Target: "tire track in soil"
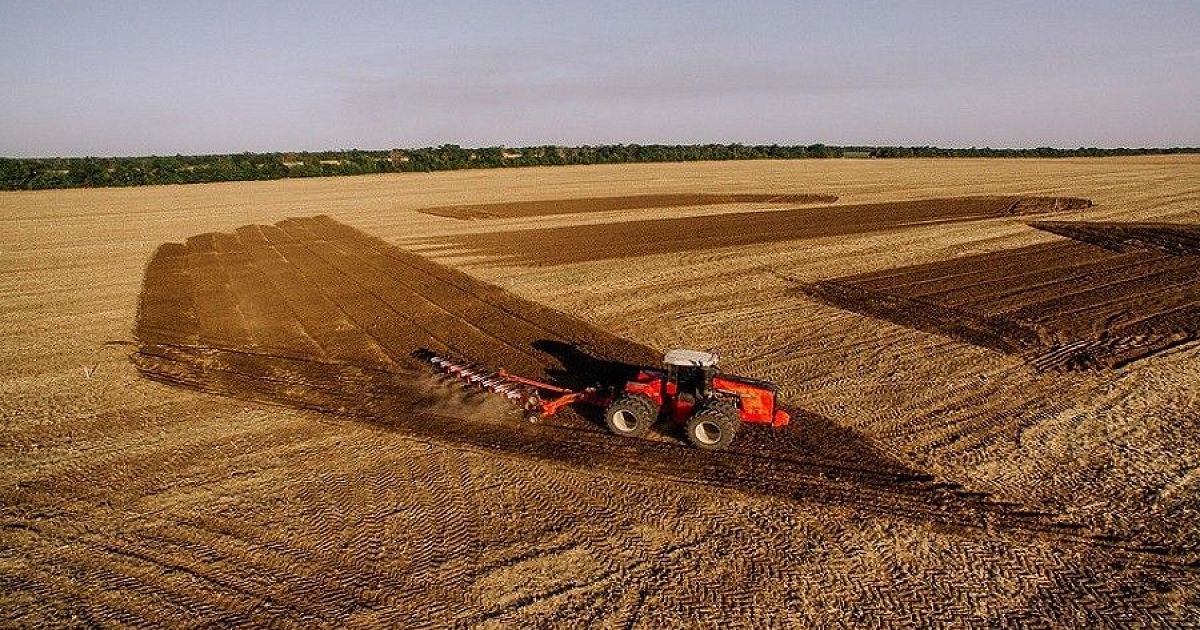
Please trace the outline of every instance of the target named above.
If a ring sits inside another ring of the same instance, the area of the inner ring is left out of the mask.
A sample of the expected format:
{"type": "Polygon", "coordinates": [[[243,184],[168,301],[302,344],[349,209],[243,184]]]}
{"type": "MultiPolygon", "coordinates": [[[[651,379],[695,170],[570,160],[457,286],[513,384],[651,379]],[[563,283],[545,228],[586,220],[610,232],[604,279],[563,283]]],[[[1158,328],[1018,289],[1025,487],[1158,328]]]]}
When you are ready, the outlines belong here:
{"type": "Polygon", "coordinates": [[[1185,225],[1086,223],[1037,223],[1033,226],[1078,240],[977,255],[874,273],[803,284],[797,289],[807,296],[847,310],[1006,353],[1023,355],[1038,370],[1089,370],[1115,368],[1200,338],[1200,228],[1185,225]]]}
{"type": "MultiPolygon", "coordinates": [[[[323,217],[284,220],[278,226],[257,228],[264,239],[233,239],[214,234],[198,240],[186,274],[198,288],[196,302],[212,296],[227,309],[245,303],[235,318],[205,304],[203,340],[227,345],[197,346],[183,328],[176,343],[165,343],[171,331],[160,326],[188,301],[171,293],[172,286],[147,286],[140,306],[134,364],[147,378],[231,397],[349,415],[403,433],[495,455],[560,463],[581,470],[640,474],[691,485],[700,484],[806,502],[815,501],[967,531],[1013,530],[1063,543],[1099,548],[1145,562],[1192,568],[1196,550],[1172,548],[1169,543],[1118,540],[1034,511],[966,492],[896,461],[860,434],[798,409],[792,427],[784,431],[746,431],[732,451],[701,456],[677,440],[622,440],[604,433],[586,412],[569,415],[549,427],[463,416],[471,408],[456,406],[420,372],[409,370],[412,352],[445,340],[469,359],[496,366],[515,366],[536,359],[532,375],[573,384],[564,376],[585,373],[588,379],[623,378],[633,367],[657,361],[659,353],[611,335],[571,317],[534,304],[323,217]],[[278,293],[302,277],[313,286],[304,296],[323,296],[322,312],[341,312],[341,323],[355,325],[364,337],[376,338],[396,367],[379,368],[371,356],[350,358],[353,351],[376,352],[371,346],[346,344],[341,362],[316,350],[335,341],[296,335],[243,335],[250,328],[320,331],[319,326],[301,326],[298,308],[280,308],[289,298],[278,293]],[[244,323],[242,312],[259,320],[244,323]],[[289,278],[276,286],[268,278],[289,278]],[[235,329],[228,335],[216,323],[235,329]]],[[[146,282],[166,283],[180,277],[178,248],[163,246],[148,267],[146,282]]],[[[174,287],[183,294],[192,285],[174,287]]]]}
{"type": "Polygon", "coordinates": [[[647,255],[760,244],[782,241],[857,234],[915,226],[1037,214],[1090,207],[1091,201],[1077,198],[961,197],[954,198],[868,204],[820,206],[787,210],[729,213],[707,216],[615,222],[583,227],[574,226],[456,235],[413,240],[411,244],[415,250],[428,252],[449,251],[484,256],[489,264],[555,265],[647,255]]]}
{"type": "MultiPolygon", "coordinates": [[[[379,570],[368,564],[356,563],[324,549],[282,542],[270,532],[197,514],[195,523],[169,522],[137,524],[117,534],[99,533],[54,532],[59,543],[44,558],[81,584],[102,584],[119,593],[107,597],[103,588],[87,594],[92,606],[102,603],[98,617],[127,625],[162,624],[190,616],[198,616],[225,626],[258,627],[281,618],[309,624],[340,625],[358,608],[388,608],[406,627],[433,619],[445,619],[447,604],[469,604],[459,593],[394,569],[379,570]],[[287,576],[288,589],[279,589],[278,576],[287,576]],[[393,604],[402,599],[404,607],[393,604]]],[[[43,591],[50,574],[36,575],[37,591],[43,591]]]]}

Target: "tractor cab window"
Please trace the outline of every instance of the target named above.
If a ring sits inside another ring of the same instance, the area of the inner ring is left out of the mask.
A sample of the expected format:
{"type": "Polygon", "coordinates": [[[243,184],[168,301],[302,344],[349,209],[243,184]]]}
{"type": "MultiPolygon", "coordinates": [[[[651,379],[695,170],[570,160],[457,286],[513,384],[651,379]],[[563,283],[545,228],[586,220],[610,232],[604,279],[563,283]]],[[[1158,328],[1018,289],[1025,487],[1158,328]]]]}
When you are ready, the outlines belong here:
{"type": "Polygon", "coordinates": [[[708,388],[711,377],[711,368],[695,366],[685,366],[669,365],[668,370],[668,380],[676,384],[679,392],[699,396],[703,395],[708,388]]]}

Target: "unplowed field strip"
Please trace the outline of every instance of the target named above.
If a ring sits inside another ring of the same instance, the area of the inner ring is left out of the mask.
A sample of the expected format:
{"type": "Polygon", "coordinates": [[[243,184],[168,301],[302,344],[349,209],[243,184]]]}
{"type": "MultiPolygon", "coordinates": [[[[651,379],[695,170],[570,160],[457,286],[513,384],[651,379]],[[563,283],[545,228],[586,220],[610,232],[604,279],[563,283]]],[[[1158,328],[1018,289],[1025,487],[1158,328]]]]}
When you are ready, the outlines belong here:
{"type": "Polygon", "coordinates": [[[486,257],[489,262],[535,265],[562,264],[715,248],[742,246],[790,240],[857,234],[913,226],[1042,213],[1088,207],[1091,201],[1076,198],[962,197],[956,198],[839,206],[835,205],[787,210],[731,213],[708,216],[617,222],[581,227],[572,226],[445,236],[416,241],[412,246],[422,251],[447,250],[486,257]]]}
{"type": "Polygon", "coordinates": [[[594,383],[618,383],[639,366],[656,362],[660,353],[616,337],[563,314],[536,305],[324,217],[285,220],[274,226],[247,226],[231,234],[211,234],[191,239],[184,257],[176,245],[163,245],[147,268],[146,283],[172,283],[146,287],[139,311],[135,365],[150,379],[241,399],[349,415],[411,435],[478,450],[581,468],[628,472],[691,484],[711,485],[770,496],[822,502],[907,519],[976,531],[996,527],[1188,567],[1194,552],[1172,547],[1169,541],[1114,540],[1044,513],[970,493],[906,466],[856,432],[799,409],[787,430],[746,430],[730,452],[701,456],[668,433],[653,440],[623,440],[605,433],[586,412],[557,418],[552,426],[527,426],[472,398],[457,398],[433,380],[413,354],[427,348],[575,386],[594,383]],[[206,304],[194,333],[191,326],[164,327],[177,313],[185,323],[192,304],[216,299],[228,313],[206,304]]]}
{"type": "Polygon", "coordinates": [[[781,194],[747,193],[714,194],[694,193],[678,193],[674,194],[652,194],[603,197],[469,204],[423,208],[417,211],[425,214],[458,219],[484,219],[509,218],[644,209],[745,203],[804,204],[835,203],[838,198],[834,195],[798,193],[781,194]]]}
{"type": "Polygon", "coordinates": [[[1158,224],[1149,227],[1075,223],[1071,224],[1036,224],[1053,232],[1080,238],[1084,242],[1064,241],[807,284],[801,289],[808,295],[846,309],[1004,352],[1027,354],[1035,366],[1044,369],[1066,369],[1116,367],[1200,337],[1200,252],[1194,245],[1196,227],[1158,224]]]}

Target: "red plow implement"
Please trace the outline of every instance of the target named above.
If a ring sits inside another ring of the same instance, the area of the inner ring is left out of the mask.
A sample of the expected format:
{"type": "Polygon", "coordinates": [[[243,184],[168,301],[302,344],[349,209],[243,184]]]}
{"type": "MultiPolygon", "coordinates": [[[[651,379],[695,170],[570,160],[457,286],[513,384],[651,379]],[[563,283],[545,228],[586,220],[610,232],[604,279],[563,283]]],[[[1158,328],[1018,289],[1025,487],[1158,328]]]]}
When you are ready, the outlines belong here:
{"type": "Polygon", "coordinates": [[[600,407],[606,406],[614,400],[612,394],[598,386],[575,390],[536,380],[511,374],[502,369],[492,369],[472,363],[449,358],[431,353],[426,353],[421,356],[439,373],[457,379],[470,388],[482,390],[503,396],[521,410],[529,421],[536,422],[542,418],[552,416],[564,407],[576,403],[582,403],[600,407]]]}

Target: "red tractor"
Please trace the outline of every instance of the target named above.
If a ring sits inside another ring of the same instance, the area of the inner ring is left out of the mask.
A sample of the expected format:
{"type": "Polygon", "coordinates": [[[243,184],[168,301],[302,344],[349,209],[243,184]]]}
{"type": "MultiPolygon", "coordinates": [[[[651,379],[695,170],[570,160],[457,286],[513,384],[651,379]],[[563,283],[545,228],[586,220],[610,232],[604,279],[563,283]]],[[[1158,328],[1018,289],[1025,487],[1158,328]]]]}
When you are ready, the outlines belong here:
{"type": "Polygon", "coordinates": [[[525,411],[528,418],[533,421],[553,415],[566,406],[580,402],[606,408],[603,421],[611,432],[621,436],[642,437],[664,413],[676,423],[685,426],[688,440],[700,449],[717,450],[728,447],[743,423],[782,427],[788,424],[790,415],[778,407],[777,386],[765,381],[719,373],[716,366],[717,358],[711,353],[678,349],[667,352],[664,358],[664,369],[643,369],[615,395],[611,389],[598,386],[574,390],[510,374],[501,369],[496,371],[426,353],[421,355],[440,371],[478,387],[503,395],[525,411]],[[543,399],[542,394],[551,394],[550,399],[543,399]]]}
{"type": "Polygon", "coordinates": [[[636,437],[643,436],[663,412],[686,429],[686,436],[693,445],[703,449],[722,450],[732,442],[742,423],[769,425],[775,427],[786,426],[790,419],[789,413],[777,407],[777,387],[769,382],[719,373],[716,366],[717,358],[711,353],[678,349],[667,352],[664,358],[665,370],[641,370],[635,380],[624,384],[623,393],[608,405],[604,415],[605,422],[610,431],[617,435],[636,437]]]}

